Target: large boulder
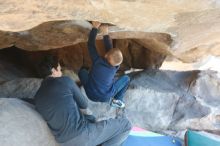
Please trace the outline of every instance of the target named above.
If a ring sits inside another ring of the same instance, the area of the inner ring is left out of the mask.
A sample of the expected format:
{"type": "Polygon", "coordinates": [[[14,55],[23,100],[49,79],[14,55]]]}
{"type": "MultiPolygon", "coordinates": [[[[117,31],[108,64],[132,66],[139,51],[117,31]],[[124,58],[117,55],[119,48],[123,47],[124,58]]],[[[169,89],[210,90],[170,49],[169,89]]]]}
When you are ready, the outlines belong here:
{"type": "Polygon", "coordinates": [[[45,121],[43,119],[35,110],[33,106],[18,99],[2,98],[0,98],[0,125],[1,123],[0,130],[0,140],[1,146],[58,146],[45,121]]]}
{"type": "Polygon", "coordinates": [[[144,125],[148,128],[153,130],[157,129],[170,130],[183,130],[187,128],[202,130],[204,129],[217,130],[220,128],[220,122],[219,118],[220,110],[218,102],[219,102],[219,87],[218,85],[220,80],[218,72],[210,71],[190,71],[184,72],[168,71],[148,70],[143,72],[135,74],[131,83],[129,89],[127,93],[127,101],[128,107],[133,105],[133,108],[128,109],[129,116],[136,115],[132,119],[132,121],[145,121],[144,125]]]}

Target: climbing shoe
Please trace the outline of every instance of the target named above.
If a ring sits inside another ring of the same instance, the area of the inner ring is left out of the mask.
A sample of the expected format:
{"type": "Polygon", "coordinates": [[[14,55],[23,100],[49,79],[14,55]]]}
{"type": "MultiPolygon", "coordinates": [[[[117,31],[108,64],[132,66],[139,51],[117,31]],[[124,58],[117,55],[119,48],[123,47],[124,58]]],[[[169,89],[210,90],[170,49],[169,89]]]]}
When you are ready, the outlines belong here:
{"type": "Polygon", "coordinates": [[[120,100],[112,99],[110,104],[112,107],[123,108],[125,107],[125,103],[124,102],[120,100]]]}

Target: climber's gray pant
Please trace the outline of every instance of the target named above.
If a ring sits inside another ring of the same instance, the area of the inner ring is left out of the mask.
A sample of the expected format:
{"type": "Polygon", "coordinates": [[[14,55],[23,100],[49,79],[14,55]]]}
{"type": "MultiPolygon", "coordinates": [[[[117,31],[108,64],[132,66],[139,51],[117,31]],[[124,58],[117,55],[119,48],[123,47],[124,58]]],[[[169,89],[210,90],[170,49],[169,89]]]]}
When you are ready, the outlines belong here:
{"type": "Polygon", "coordinates": [[[121,146],[126,139],[127,139],[131,126],[130,122],[125,118],[120,118],[116,119],[111,119],[102,121],[95,123],[89,123],[85,131],[81,132],[83,133],[79,135],[68,141],[59,145],[63,146],[95,146],[99,145],[104,146],[121,146]]]}

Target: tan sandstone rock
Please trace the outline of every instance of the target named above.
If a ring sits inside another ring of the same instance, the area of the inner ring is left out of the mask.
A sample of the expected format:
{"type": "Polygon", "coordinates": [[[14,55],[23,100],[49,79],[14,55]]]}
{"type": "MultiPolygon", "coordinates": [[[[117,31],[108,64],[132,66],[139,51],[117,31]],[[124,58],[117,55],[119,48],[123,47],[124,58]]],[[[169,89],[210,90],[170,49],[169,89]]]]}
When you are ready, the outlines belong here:
{"type": "Polygon", "coordinates": [[[14,45],[20,48],[28,50],[44,50],[64,47],[87,41],[88,30],[92,27],[84,20],[96,20],[113,24],[117,26],[111,29],[111,36],[115,39],[121,39],[130,38],[135,39],[144,46],[149,46],[162,53],[168,53],[185,62],[194,62],[208,54],[216,56],[220,55],[219,47],[220,27],[220,4],[218,0],[183,0],[179,1],[175,0],[138,0],[80,0],[82,1],[70,0],[65,1],[57,0],[46,0],[42,1],[36,0],[31,1],[27,0],[11,0],[5,1],[1,0],[0,11],[0,49],[14,45]],[[166,34],[171,36],[173,41],[171,45],[157,40],[157,34],[166,34]],[[69,21],[71,20],[80,20],[78,21],[69,21]],[[154,45],[150,44],[154,41],[154,45]],[[156,35],[151,35],[156,33],[156,35]]]}

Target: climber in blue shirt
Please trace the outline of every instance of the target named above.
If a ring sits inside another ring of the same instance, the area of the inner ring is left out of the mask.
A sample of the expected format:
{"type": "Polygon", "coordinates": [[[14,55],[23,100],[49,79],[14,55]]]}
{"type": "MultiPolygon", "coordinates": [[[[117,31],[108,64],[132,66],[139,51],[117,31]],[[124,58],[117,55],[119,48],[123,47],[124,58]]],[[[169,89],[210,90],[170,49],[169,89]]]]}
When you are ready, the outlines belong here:
{"type": "Polygon", "coordinates": [[[110,102],[111,105],[117,107],[122,108],[126,107],[123,101],[123,97],[125,92],[126,91],[129,84],[130,78],[126,75],[125,75],[121,77],[117,80],[115,78],[116,72],[118,71],[119,67],[123,60],[122,52],[117,48],[113,48],[110,38],[108,34],[108,26],[106,25],[101,26],[100,29],[102,29],[102,33],[104,33],[104,38],[103,38],[106,51],[106,53],[104,57],[99,56],[97,52],[95,42],[98,30],[98,29],[101,24],[100,22],[92,22],[93,27],[89,35],[88,44],[88,48],[89,52],[92,62],[92,67],[90,71],[84,68],[81,68],[78,74],[81,82],[83,85],[85,89],[87,95],[90,100],[97,102],[110,102]]]}

